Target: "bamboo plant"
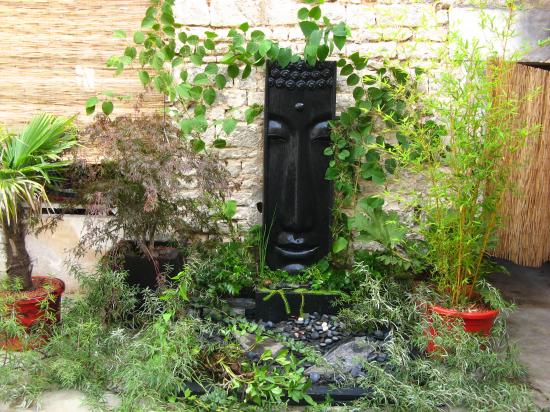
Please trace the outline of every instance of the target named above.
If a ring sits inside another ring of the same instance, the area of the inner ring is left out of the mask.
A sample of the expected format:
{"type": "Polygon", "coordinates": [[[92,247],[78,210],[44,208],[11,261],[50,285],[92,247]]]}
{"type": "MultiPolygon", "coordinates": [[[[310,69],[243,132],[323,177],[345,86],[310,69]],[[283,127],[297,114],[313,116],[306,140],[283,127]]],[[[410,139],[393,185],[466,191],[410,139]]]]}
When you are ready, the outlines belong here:
{"type": "Polygon", "coordinates": [[[13,285],[17,285],[24,290],[32,290],[32,264],[24,242],[28,229],[29,218],[41,215],[43,204],[49,205],[49,201],[45,187],[55,179],[53,173],[67,166],[70,161],[62,158],[61,155],[76,144],[76,135],[72,127],[73,118],[68,119],[44,113],[33,117],[20,134],[12,134],[0,128],[0,216],[5,244],[8,278],[13,285]]]}
{"type": "MultiPolygon", "coordinates": [[[[478,42],[452,37],[449,53],[443,63],[436,94],[421,96],[421,107],[403,126],[401,132],[410,137],[410,145],[395,152],[402,163],[412,164],[428,178],[428,189],[420,195],[417,206],[420,228],[426,247],[425,259],[438,289],[452,307],[463,306],[472,303],[478,281],[493,268],[486,258],[495,243],[504,193],[513,187],[509,177],[513,168],[520,166],[508,160],[525,142],[530,129],[518,123],[517,116],[521,103],[520,98],[512,94],[507,86],[514,58],[506,55],[506,39],[501,55],[493,54],[478,42]]],[[[502,32],[510,36],[515,7],[510,3],[510,12],[502,32]]]]}

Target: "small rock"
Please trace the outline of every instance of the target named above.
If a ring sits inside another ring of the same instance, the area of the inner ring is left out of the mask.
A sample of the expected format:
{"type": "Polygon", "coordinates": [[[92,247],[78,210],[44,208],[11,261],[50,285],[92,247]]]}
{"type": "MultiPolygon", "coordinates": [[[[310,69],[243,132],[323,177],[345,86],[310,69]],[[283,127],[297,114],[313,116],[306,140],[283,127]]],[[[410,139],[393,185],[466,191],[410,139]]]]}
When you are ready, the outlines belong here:
{"type": "Polygon", "coordinates": [[[376,330],[373,334],[374,338],[378,340],[384,340],[384,339],[386,335],[383,331],[379,330],[376,330]]]}
{"type": "Polygon", "coordinates": [[[325,340],[325,344],[332,344],[333,340],[332,342],[332,339],[328,338],[325,340]]]}
{"type": "Polygon", "coordinates": [[[327,331],[329,328],[327,322],[323,322],[321,325],[323,331],[327,331]]]}
{"type": "Polygon", "coordinates": [[[386,353],[381,353],[376,357],[376,361],[381,363],[386,361],[388,356],[386,353]]]}
{"type": "Polygon", "coordinates": [[[326,347],[326,343],[324,342],[322,342],[318,345],[321,347],[326,347]]]}
{"type": "Polygon", "coordinates": [[[350,373],[352,377],[356,378],[362,375],[363,375],[362,369],[361,365],[356,364],[355,366],[354,364],[350,372],[350,373]]]}
{"type": "Polygon", "coordinates": [[[316,340],[319,339],[319,333],[315,332],[312,332],[310,336],[310,337],[312,340],[316,340]]]}
{"type": "Polygon", "coordinates": [[[378,358],[378,353],[376,352],[372,352],[366,357],[368,358],[366,358],[368,362],[371,362],[378,358]]]}
{"type": "Polygon", "coordinates": [[[310,378],[311,382],[315,384],[316,383],[320,380],[320,374],[316,372],[311,372],[309,375],[309,380],[310,378]]]}
{"type": "Polygon", "coordinates": [[[301,317],[297,319],[295,323],[298,325],[303,325],[304,323],[304,319],[301,317]]]}
{"type": "Polygon", "coordinates": [[[295,332],[293,336],[295,337],[293,338],[299,339],[300,338],[300,334],[297,332],[295,332]]]}
{"type": "Polygon", "coordinates": [[[249,352],[251,351],[247,352],[246,351],[245,356],[246,358],[251,361],[255,361],[255,360],[259,359],[259,355],[253,352],[249,352]]]}
{"type": "Polygon", "coordinates": [[[327,333],[327,337],[331,338],[333,336],[332,331],[329,330],[327,333]]]}
{"type": "Polygon", "coordinates": [[[267,321],[265,325],[266,328],[270,329],[274,328],[274,325],[272,321],[267,321]]]}

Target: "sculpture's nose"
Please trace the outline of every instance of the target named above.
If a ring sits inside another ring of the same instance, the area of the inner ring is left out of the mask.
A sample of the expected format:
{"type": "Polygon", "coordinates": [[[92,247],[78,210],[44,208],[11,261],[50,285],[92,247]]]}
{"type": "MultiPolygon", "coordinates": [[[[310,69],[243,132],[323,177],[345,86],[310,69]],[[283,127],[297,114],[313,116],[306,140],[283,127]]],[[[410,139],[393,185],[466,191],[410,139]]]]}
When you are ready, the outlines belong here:
{"type": "Polygon", "coordinates": [[[315,190],[313,186],[312,172],[309,160],[309,148],[307,136],[296,135],[294,139],[290,140],[294,142],[289,153],[288,168],[285,174],[285,179],[284,192],[282,195],[284,208],[281,212],[282,219],[281,224],[284,229],[295,233],[304,232],[311,230],[314,224],[314,201],[313,194],[315,190]]]}

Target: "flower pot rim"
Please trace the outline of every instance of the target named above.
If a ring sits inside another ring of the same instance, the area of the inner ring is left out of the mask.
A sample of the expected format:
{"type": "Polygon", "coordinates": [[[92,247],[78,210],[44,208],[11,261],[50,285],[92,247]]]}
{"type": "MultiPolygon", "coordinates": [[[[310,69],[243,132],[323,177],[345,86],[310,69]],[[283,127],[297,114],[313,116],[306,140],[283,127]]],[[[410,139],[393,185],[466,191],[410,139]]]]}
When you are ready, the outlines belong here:
{"type": "Polygon", "coordinates": [[[474,311],[469,312],[446,308],[435,304],[429,305],[429,310],[433,311],[443,316],[456,317],[467,319],[477,320],[482,319],[487,319],[496,317],[500,312],[499,310],[495,309],[490,309],[474,311]]]}
{"type": "Polygon", "coordinates": [[[57,287],[50,291],[43,291],[45,292],[31,297],[23,297],[16,299],[16,305],[25,305],[34,304],[43,300],[47,298],[51,295],[60,296],[64,293],[65,289],[65,282],[58,278],[50,276],[32,276],[32,279],[46,280],[55,286],[57,283],[57,287]]]}

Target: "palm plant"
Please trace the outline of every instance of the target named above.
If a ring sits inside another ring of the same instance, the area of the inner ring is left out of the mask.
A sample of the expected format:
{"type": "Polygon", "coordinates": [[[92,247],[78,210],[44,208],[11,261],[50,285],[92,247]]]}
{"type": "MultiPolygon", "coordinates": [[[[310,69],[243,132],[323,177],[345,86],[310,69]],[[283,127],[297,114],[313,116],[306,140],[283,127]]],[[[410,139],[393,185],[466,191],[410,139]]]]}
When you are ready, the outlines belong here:
{"type": "Polygon", "coordinates": [[[8,277],[11,283],[20,285],[24,291],[32,289],[32,265],[24,242],[30,216],[40,216],[43,203],[49,204],[45,186],[57,178],[51,174],[69,165],[70,161],[61,159],[62,154],[76,144],[76,135],[72,126],[74,118],[67,119],[44,113],[33,117],[20,134],[12,134],[0,128],[0,215],[5,245],[8,277]]]}

